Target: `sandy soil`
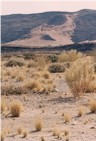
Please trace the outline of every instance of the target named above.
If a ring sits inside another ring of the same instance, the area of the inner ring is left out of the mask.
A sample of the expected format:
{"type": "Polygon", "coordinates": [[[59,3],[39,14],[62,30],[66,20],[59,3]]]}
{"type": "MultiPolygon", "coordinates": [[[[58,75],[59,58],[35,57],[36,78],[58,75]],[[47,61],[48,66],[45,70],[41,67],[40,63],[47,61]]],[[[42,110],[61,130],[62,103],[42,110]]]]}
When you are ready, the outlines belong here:
{"type": "Polygon", "coordinates": [[[69,140],[72,141],[96,141],[96,114],[90,114],[90,111],[88,105],[87,105],[90,99],[92,98],[96,99],[96,94],[88,94],[84,95],[81,99],[75,100],[75,99],[71,94],[68,86],[64,80],[62,76],[61,78],[57,77],[56,82],[57,92],[49,93],[51,94],[40,94],[32,93],[24,95],[25,94],[18,96],[1,96],[3,97],[9,102],[10,102],[14,99],[21,100],[23,104],[24,108],[24,110],[19,118],[12,118],[9,114],[9,116],[2,115],[2,128],[12,127],[11,128],[11,134],[10,134],[6,137],[5,141],[40,141],[41,136],[44,136],[45,141],[59,141],[57,140],[65,141],[66,137],[64,135],[64,129],[68,129],[69,131],[69,140]],[[23,125],[24,128],[27,128],[28,132],[29,132],[27,137],[22,139],[22,135],[18,135],[16,134],[16,130],[19,125],[23,125]],[[41,118],[43,123],[43,127],[41,132],[36,132],[34,124],[35,122],[36,118],[41,118]],[[80,106],[84,106],[84,115],[81,117],[77,117],[79,105],[80,106]],[[53,129],[57,127],[58,127],[60,131],[60,139],[55,136],[53,136],[53,129]],[[71,119],[69,123],[65,123],[64,120],[64,116],[62,116],[63,112],[64,114],[69,113],[71,119]],[[44,112],[41,112],[43,108],[44,112]]]}

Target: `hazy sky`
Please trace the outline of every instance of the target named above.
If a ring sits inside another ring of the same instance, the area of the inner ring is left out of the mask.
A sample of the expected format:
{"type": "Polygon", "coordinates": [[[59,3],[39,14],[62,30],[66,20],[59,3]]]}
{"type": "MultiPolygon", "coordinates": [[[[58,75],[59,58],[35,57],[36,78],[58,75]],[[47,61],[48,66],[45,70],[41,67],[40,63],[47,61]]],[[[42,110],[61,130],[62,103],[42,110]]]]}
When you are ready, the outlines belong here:
{"type": "Polygon", "coordinates": [[[12,14],[21,13],[27,14],[28,13],[36,13],[48,11],[77,11],[81,9],[92,9],[96,10],[96,0],[2,0],[1,5],[1,14],[4,15],[12,14]]]}

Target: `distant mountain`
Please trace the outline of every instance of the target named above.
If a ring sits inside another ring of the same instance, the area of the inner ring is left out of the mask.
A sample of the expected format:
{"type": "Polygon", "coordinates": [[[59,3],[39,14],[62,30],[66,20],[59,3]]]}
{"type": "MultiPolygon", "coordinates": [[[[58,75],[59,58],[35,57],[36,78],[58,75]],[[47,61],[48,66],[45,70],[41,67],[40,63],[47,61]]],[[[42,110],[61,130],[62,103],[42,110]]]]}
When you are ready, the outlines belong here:
{"type": "Polygon", "coordinates": [[[56,46],[72,44],[80,42],[96,42],[96,10],[82,9],[84,10],[82,10],[75,12],[48,12],[36,14],[15,14],[11,15],[1,16],[1,39],[2,45],[13,46],[36,47],[55,46],[56,46]]]}

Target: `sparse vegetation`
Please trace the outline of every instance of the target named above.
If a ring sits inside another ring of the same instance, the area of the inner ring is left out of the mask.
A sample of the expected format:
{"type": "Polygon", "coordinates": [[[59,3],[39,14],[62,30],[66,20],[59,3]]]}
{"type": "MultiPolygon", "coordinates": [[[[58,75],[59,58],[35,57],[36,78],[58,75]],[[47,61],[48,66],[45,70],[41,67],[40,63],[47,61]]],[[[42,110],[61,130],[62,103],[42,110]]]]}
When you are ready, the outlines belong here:
{"type": "Polygon", "coordinates": [[[5,65],[7,67],[13,67],[17,66],[21,67],[24,66],[24,63],[19,61],[13,60],[8,61],[5,65]]]}
{"type": "Polygon", "coordinates": [[[64,135],[67,136],[69,135],[69,130],[67,129],[64,130],[64,135]]]}
{"type": "Polygon", "coordinates": [[[53,131],[53,136],[58,136],[56,137],[60,138],[60,132],[59,128],[55,127],[53,131]]]}
{"type": "Polygon", "coordinates": [[[77,59],[82,57],[84,55],[80,52],[75,51],[77,50],[72,50],[68,51],[64,51],[63,53],[60,54],[62,55],[59,55],[59,61],[62,62],[69,62],[77,60],[77,59]]]}
{"type": "Polygon", "coordinates": [[[81,117],[82,116],[84,112],[84,108],[83,107],[79,107],[78,116],[79,117],[81,117]]]}
{"type": "Polygon", "coordinates": [[[5,139],[5,134],[1,132],[1,141],[4,141],[5,139]]]}
{"type": "Polygon", "coordinates": [[[81,96],[83,94],[87,92],[92,92],[96,90],[96,87],[95,82],[93,78],[94,74],[94,70],[92,66],[91,68],[91,60],[88,59],[90,58],[86,58],[86,59],[85,61],[83,57],[82,59],[78,60],[77,61],[73,63],[72,67],[71,67],[66,71],[65,76],[66,80],[70,87],[72,92],[75,97],[81,96]]]}
{"type": "Polygon", "coordinates": [[[25,128],[22,133],[23,133],[23,138],[26,138],[28,136],[28,132],[25,128]]]}
{"type": "Polygon", "coordinates": [[[69,114],[65,114],[64,117],[64,119],[65,123],[70,122],[71,118],[69,114]]]}
{"type": "Polygon", "coordinates": [[[65,71],[65,67],[59,64],[54,64],[50,66],[49,66],[48,70],[50,71],[48,72],[55,73],[61,73],[65,71]]]}
{"type": "Polygon", "coordinates": [[[21,113],[22,109],[22,103],[18,101],[13,101],[11,104],[11,113],[13,117],[19,117],[21,113]]]}
{"type": "Polygon", "coordinates": [[[44,137],[42,135],[41,137],[41,141],[45,141],[44,137]]]}
{"type": "Polygon", "coordinates": [[[35,125],[36,131],[41,131],[43,127],[43,123],[41,119],[39,117],[37,120],[36,118],[35,125]]]}
{"type": "Polygon", "coordinates": [[[23,130],[23,128],[22,127],[18,127],[17,130],[17,132],[20,136],[22,134],[23,130]]]}
{"type": "Polygon", "coordinates": [[[96,100],[91,100],[89,104],[90,109],[91,113],[96,113],[96,100]]]}

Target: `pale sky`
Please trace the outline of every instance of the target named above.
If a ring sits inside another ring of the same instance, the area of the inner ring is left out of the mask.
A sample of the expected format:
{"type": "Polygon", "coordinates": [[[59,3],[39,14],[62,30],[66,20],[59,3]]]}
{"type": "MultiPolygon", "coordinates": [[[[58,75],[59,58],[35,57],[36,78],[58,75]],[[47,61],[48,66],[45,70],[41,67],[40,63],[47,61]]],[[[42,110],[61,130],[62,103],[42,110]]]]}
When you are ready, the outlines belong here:
{"type": "Polygon", "coordinates": [[[96,10],[96,0],[0,0],[2,1],[1,4],[1,14],[4,15],[15,14],[19,13],[24,14],[34,13],[38,13],[50,11],[71,11],[69,12],[77,11],[81,9],[91,9],[96,10]]]}

